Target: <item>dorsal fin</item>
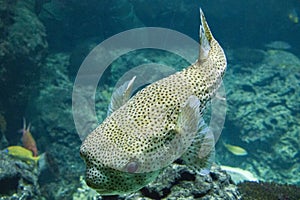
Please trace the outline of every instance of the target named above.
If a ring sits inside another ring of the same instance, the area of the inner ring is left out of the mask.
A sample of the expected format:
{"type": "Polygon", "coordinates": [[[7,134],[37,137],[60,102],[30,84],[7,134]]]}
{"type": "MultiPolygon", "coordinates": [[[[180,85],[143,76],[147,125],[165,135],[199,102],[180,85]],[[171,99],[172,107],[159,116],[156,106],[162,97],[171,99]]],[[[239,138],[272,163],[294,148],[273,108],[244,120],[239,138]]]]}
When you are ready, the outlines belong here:
{"type": "Polygon", "coordinates": [[[26,131],[26,120],[24,116],[23,119],[23,131],[26,131]]]}
{"type": "Polygon", "coordinates": [[[127,81],[114,91],[112,95],[110,104],[108,108],[107,116],[108,116],[113,112],[119,108],[123,105],[130,99],[131,93],[132,88],[134,80],[135,80],[136,76],[134,76],[131,80],[127,81]]]}

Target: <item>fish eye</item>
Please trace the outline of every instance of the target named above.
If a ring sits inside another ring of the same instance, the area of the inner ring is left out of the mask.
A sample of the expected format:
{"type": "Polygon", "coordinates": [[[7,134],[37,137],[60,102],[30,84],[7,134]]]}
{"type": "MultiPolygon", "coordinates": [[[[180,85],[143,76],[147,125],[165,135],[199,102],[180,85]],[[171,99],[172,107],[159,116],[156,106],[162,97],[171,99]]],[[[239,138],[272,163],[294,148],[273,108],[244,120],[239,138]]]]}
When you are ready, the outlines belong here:
{"type": "Polygon", "coordinates": [[[138,163],[135,161],[132,161],[128,162],[125,168],[126,171],[130,173],[133,173],[137,171],[138,167],[138,163]]]}

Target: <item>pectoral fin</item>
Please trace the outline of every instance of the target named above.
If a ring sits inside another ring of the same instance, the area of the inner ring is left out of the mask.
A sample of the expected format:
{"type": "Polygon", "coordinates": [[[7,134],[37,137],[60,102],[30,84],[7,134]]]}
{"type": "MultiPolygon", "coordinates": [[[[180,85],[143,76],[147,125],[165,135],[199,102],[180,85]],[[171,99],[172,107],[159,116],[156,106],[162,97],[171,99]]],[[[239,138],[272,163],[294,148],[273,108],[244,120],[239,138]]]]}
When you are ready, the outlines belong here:
{"type": "Polygon", "coordinates": [[[178,118],[177,128],[176,129],[178,133],[180,144],[181,142],[182,149],[180,149],[181,155],[185,152],[187,148],[191,145],[193,140],[197,133],[198,129],[198,124],[200,120],[200,112],[199,107],[200,109],[200,103],[199,99],[195,96],[191,95],[193,96],[190,96],[185,104],[181,109],[181,111],[178,118]]]}
{"type": "Polygon", "coordinates": [[[200,119],[200,113],[199,109],[200,103],[199,99],[195,96],[190,96],[183,106],[182,106],[178,117],[177,124],[169,124],[169,130],[161,136],[152,138],[150,143],[152,143],[153,148],[149,150],[143,154],[144,158],[142,163],[139,167],[139,169],[135,172],[140,173],[154,171],[165,168],[172,163],[177,159],[184,154],[192,143],[195,136],[196,136],[198,129],[198,123],[200,119]]]}
{"type": "Polygon", "coordinates": [[[213,161],[214,161],[215,149],[214,147],[215,143],[213,132],[209,129],[204,122],[204,120],[202,119],[199,127],[199,131],[193,142],[185,153],[181,158],[182,159],[184,164],[190,167],[194,170],[200,174],[204,174],[208,172],[210,168],[213,161]]]}

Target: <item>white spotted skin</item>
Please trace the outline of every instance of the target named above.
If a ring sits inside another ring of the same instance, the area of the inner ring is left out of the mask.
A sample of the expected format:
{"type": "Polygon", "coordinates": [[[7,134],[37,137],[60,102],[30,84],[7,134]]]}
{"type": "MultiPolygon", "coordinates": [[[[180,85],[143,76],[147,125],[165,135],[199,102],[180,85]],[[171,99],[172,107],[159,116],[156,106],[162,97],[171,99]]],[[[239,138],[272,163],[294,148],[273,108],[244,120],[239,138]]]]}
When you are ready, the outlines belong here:
{"type": "Polygon", "coordinates": [[[153,180],[163,168],[178,158],[183,154],[182,143],[176,139],[179,133],[177,130],[177,121],[183,106],[190,96],[195,95],[200,101],[200,111],[202,112],[206,104],[214,95],[220,84],[226,68],[226,57],[221,47],[211,34],[203,15],[202,24],[204,28],[205,34],[209,42],[210,49],[206,58],[201,58],[189,67],[168,77],[160,80],[148,86],[140,91],[127,102],[103,121],[92,133],[87,136],[80,149],[81,157],[85,160],[87,167],[86,180],[88,185],[96,190],[101,194],[123,194],[135,191],[146,185],[153,180]],[[132,167],[127,170],[128,162],[132,167]]]}

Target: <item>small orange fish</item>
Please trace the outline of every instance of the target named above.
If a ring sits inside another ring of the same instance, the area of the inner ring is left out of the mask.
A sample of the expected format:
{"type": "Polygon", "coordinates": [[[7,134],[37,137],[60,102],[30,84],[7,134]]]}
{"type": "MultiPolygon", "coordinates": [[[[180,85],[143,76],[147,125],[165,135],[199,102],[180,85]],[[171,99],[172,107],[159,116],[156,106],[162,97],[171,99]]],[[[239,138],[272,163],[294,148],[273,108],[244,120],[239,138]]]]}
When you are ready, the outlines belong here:
{"type": "Polygon", "coordinates": [[[37,157],[38,155],[38,151],[36,145],[36,143],[31,133],[30,132],[30,123],[26,129],[26,122],[24,118],[23,120],[23,129],[21,130],[22,132],[22,136],[21,140],[22,140],[23,147],[31,151],[32,151],[33,155],[33,157],[37,157]]]}

